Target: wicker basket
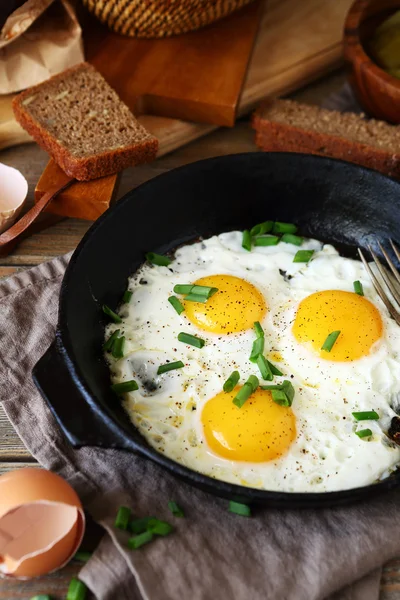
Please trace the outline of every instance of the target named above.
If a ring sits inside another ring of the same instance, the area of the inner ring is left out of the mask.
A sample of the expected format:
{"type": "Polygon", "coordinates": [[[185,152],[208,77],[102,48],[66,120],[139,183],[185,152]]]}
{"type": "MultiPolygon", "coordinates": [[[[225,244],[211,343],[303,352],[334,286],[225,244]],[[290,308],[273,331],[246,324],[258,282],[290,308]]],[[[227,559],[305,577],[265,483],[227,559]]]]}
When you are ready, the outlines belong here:
{"type": "Polygon", "coordinates": [[[213,22],[248,4],[254,0],[83,0],[84,5],[101,21],[114,31],[121,34],[133,37],[158,38],[185,33],[200,28],[213,22]]]}

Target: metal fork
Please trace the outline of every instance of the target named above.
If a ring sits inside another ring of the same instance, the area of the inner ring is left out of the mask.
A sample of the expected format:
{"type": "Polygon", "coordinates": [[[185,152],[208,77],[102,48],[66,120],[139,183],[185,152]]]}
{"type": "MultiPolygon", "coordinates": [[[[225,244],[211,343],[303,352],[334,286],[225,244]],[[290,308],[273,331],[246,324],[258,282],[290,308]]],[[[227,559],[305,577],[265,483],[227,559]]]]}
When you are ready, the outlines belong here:
{"type": "MultiPolygon", "coordinates": [[[[395,286],[386,266],[385,267],[369,245],[368,249],[378,270],[383,282],[387,287],[396,305],[390,300],[380,281],[372,270],[365,257],[362,250],[358,247],[358,252],[362,262],[371,279],[376,291],[384,303],[389,312],[398,325],[400,325],[400,295],[399,291],[395,286]]],[[[377,244],[386,260],[391,272],[400,286],[400,275],[390,257],[379,241],[377,244]]],[[[400,252],[392,240],[389,239],[391,246],[400,263],[400,252]]]]}

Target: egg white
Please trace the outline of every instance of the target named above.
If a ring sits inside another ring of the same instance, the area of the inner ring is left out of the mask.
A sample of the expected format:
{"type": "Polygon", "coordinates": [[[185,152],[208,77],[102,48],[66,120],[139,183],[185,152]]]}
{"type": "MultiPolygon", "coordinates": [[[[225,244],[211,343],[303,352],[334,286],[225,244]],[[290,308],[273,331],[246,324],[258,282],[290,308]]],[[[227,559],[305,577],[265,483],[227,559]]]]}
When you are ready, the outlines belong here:
{"type": "Polygon", "coordinates": [[[391,318],[373,288],[361,263],[340,256],[334,248],[314,240],[305,240],[300,248],[316,250],[309,264],[292,262],[298,247],[281,242],[277,246],[256,247],[249,253],[241,247],[242,232],[230,232],[178,249],[170,267],[152,266],[146,263],[129,279],[129,290],[133,292],[130,302],[121,307],[122,324],[107,326],[106,339],[118,327],[126,337],[125,357],[117,361],[107,354],[114,384],[135,378],[140,389],[124,395],[124,406],[133,422],[154,448],[180,463],[215,478],[256,488],[296,492],[332,491],[367,485],[388,474],[400,461],[400,449],[385,436],[400,389],[400,329],[391,318]],[[205,441],[201,420],[201,412],[206,402],[221,391],[224,382],[234,369],[240,371],[242,384],[251,373],[260,377],[257,367],[248,360],[255,335],[253,330],[225,335],[209,333],[194,326],[183,313],[179,316],[167,300],[176,284],[191,283],[202,277],[217,274],[233,275],[251,282],[264,297],[269,310],[261,324],[265,333],[265,355],[281,369],[285,376],[275,378],[275,382],[290,379],[296,391],[292,409],[296,418],[297,436],[284,456],[271,462],[251,463],[224,459],[212,452],[205,441]],[[293,337],[292,326],[300,300],[317,291],[332,289],[352,291],[355,279],[362,281],[365,296],[379,308],[384,325],[383,337],[366,357],[352,362],[331,362],[320,358],[293,337]],[[179,342],[176,337],[182,331],[201,337],[206,342],[202,350],[179,342]],[[375,409],[380,416],[379,421],[355,422],[351,412],[375,409]],[[160,364],[179,360],[185,363],[184,368],[158,376],[157,369],[160,364]],[[361,440],[354,431],[367,427],[374,431],[371,441],[361,440]]]}

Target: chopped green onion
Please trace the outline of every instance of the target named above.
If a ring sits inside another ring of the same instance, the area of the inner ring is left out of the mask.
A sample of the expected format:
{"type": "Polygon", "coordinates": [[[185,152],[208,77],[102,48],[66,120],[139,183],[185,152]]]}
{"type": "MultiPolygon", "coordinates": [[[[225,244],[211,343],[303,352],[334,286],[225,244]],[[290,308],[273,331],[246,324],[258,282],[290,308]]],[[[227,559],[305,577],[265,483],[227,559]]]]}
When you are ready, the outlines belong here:
{"type": "Polygon", "coordinates": [[[76,552],[73,558],[74,560],[85,563],[89,561],[93,554],[92,552],[83,551],[79,551],[77,552],[76,552]]]}
{"type": "Polygon", "coordinates": [[[152,541],[153,537],[153,534],[149,531],[144,531],[144,532],[133,537],[128,540],[128,547],[133,550],[133,549],[137,549],[146,544],[152,541]]]}
{"type": "Polygon", "coordinates": [[[256,334],[257,338],[262,337],[264,337],[264,332],[262,327],[258,321],[254,323],[254,327],[256,334]]]}
{"type": "Polygon", "coordinates": [[[120,329],[118,329],[113,332],[113,333],[108,339],[103,346],[103,350],[107,352],[107,351],[111,351],[113,347],[115,341],[118,337],[120,333],[120,329]]]}
{"type": "Polygon", "coordinates": [[[238,371],[233,371],[231,375],[229,377],[225,382],[223,386],[223,391],[227,393],[231,392],[235,387],[240,379],[240,375],[238,371]]]}
{"type": "Polygon", "coordinates": [[[257,357],[257,365],[260,371],[261,376],[264,380],[271,381],[273,380],[273,374],[268,364],[268,362],[265,357],[261,354],[257,357]]]}
{"type": "Polygon", "coordinates": [[[245,504],[236,502],[234,501],[230,501],[229,504],[229,511],[238,515],[247,517],[251,517],[251,510],[249,506],[245,504]]]}
{"type": "Polygon", "coordinates": [[[174,370],[179,369],[184,367],[184,363],[181,361],[177,361],[175,362],[167,363],[158,367],[157,373],[158,375],[174,370]]]}
{"type": "Polygon", "coordinates": [[[372,436],[372,432],[371,429],[367,429],[369,428],[361,430],[355,432],[358,437],[362,439],[363,438],[372,436]]]}
{"type": "Polygon", "coordinates": [[[191,293],[187,295],[184,298],[185,301],[189,301],[201,303],[206,303],[208,300],[209,299],[205,296],[191,293]]]}
{"type": "Polygon", "coordinates": [[[117,528],[124,530],[126,530],[128,527],[129,522],[131,518],[131,510],[127,507],[121,506],[118,511],[114,525],[117,528]]]}
{"type": "Polygon", "coordinates": [[[269,361],[267,359],[267,362],[271,371],[273,375],[279,376],[283,376],[283,373],[274,365],[269,361]]]}
{"type": "Polygon", "coordinates": [[[352,414],[357,421],[372,420],[379,420],[379,415],[376,411],[372,410],[372,411],[357,412],[353,412],[352,414]]]}
{"type": "Polygon", "coordinates": [[[42,594],[41,595],[37,595],[31,598],[30,600],[51,600],[51,596],[46,594],[47,595],[42,594]]]}
{"type": "Polygon", "coordinates": [[[276,234],[284,234],[286,233],[293,234],[297,232],[297,226],[293,224],[282,222],[276,221],[273,226],[273,233],[276,234]]]}
{"type": "Polygon", "coordinates": [[[284,380],[281,384],[273,385],[261,386],[261,389],[271,391],[271,394],[273,401],[282,406],[291,406],[293,402],[295,392],[292,383],[288,380],[284,380]]]}
{"type": "Polygon", "coordinates": [[[341,332],[340,330],[332,332],[327,336],[327,337],[321,349],[326,351],[329,352],[331,351],[335,343],[341,332]]]}
{"type": "Polygon", "coordinates": [[[177,503],[173,501],[169,501],[168,503],[168,507],[172,514],[176,517],[182,518],[185,516],[183,511],[182,509],[177,503]]]}
{"type": "Polygon", "coordinates": [[[258,236],[254,238],[253,239],[254,245],[257,246],[262,246],[264,247],[269,246],[273,246],[278,244],[280,238],[276,236],[258,236]]]}
{"type": "Polygon", "coordinates": [[[173,291],[178,294],[183,295],[189,294],[192,290],[194,286],[193,284],[178,284],[174,286],[173,291]]]}
{"type": "Polygon", "coordinates": [[[71,582],[70,582],[66,598],[66,600],[85,600],[87,591],[85,584],[76,578],[72,578],[71,582]]]}
{"type": "Polygon", "coordinates": [[[264,341],[265,343],[264,337],[258,337],[253,343],[250,357],[250,361],[253,362],[257,362],[257,359],[259,355],[263,353],[264,349],[264,341]]]}
{"type": "Polygon", "coordinates": [[[122,321],[121,317],[117,314],[110,308],[106,305],[104,304],[102,307],[103,312],[108,316],[116,323],[121,323],[122,321]]]}
{"type": "Polygon", "coordinates": [[[308,263],[311,259],[314,253],[314,250],[299,250],[294,257],[293,262],[296,263],[308,263]]]}
{"type": "Polygon", "coordinates": [[[355,281],[353,282],[354,292],[357,294],[361,296],[364,296],[363,287],[360,281],[355,281]]]}
{"type": "Polygon", "coordinates": [[[147,261],[154,265],[161,266],[168,266],[173,261],[167,257],[156,253],[150,252],[149,252],[145,254],[147,261]]]}
{"type": "Polygon", "coordinates": [[[139,389],[138,386],[137,382],[134,380],[130,380],[121,383],[113,384],[111,387],[112,391],[118,395],[129,392],[134,391],[139,389]]]}
{"type": "Polygon", "coordinates": [[[271,231],[273,226],[273,221],[265,221],[265,222],[255,225],[250,231],[251,238],[252,237],[262,235],[271,231]]]}
{"type": "Polygon", "coordinates": [[[250,251],[251,251],[252,239],[249,230],[245,230],[243,231],[242,240],[242,246],[245,250],[250,251]]]}
{"type": "Polygon", "coordinates": [[[133,293],[132,291],[126,290],[123,295],[123,297],[122,299],[124,303],[129,303],[133,295],[133,293]]]}
{"type": "Polygon", "coordinates": [[[128,526],[128,530],[132,533],[136,534],[140,534],[146,531],[147,531],[148,524],[151,519],[153,519],[153,517],[145,517],[137,519],[133,519],[129,522],[128,526]]]}
{"type": "Polygon", "coordinates": [[[252,375],[251,375],[243,386],[238,392],[232,402],[239,408],[241,408],[250,396],[257,388],[259,384],[258,378],[252,375]]]}
{"type": "Polygon", "coordinates": [[[204,340],[198,337],[182,332],[178,334],[178,340],[181,342],[194,346],[198,348],[202,348],[204,346],[205,342],[204,340]]]}
{"type": "Polygon", "coordinates": [[[148,523],[147,530],[156,535],[165,536],[173,531],[173,527],[169,523],[160,520],[156,518],[151,518],[148,523]]]}
{"type": "Polygon", "coordinates": [[[283,242],[292,244],[300,247],[303,242],[303,238],[299,236],[294,235],[290,233],[284,233],[286,234],[282,235],[281,240],[283,242]]]}
{"type": "Polygon", "coordinates": [[[176,296],[170,296],[168,299],[169,302],[173,307],[178,314],[179,315],[184,311],[184,307],[176,296]]]}
{"type": "Polygon", "coordinates": [[[211,298],[214,294],[218,292],[218,288],[212,287],[207,286],[193,285],[191,290],[190,291],[191,294],[199,295],[207,297],[207,299],[211,298]]]}
{"type": "Polygon", "coordinates": [[[124,355],[125,338],[126,337],[122,336],[115,340],[112,349],[112,356],[117,359],[122,358],[124,355]]]}

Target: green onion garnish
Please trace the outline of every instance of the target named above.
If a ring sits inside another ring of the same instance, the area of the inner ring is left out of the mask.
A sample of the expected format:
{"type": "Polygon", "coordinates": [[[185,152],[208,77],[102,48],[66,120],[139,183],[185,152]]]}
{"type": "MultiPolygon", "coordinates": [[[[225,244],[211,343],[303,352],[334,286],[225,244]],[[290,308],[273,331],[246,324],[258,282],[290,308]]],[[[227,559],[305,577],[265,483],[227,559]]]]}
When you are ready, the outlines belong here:
{"type": "Polygon", "coordinates": [[[183,343],[191,345],[198,348],[202,348],[204,346],[205,342],[204,340],[198,337],[182,332],[178,334],[178,340],[183,343]]]}
{"type": "Polygon", "coordinates": [[[193,285],[191,290],[190,293],[191,294],[199,295],[207,297],[207,299],[211,298],[214,294],[218,292],[218,288],[212,287],[207,286],[193,285]]]}
{"type": "Polygon", "coordinates": [[[361,430],[355,432],[358,437],[362,439],[363,438],[372,436],[372,432],[371,429],[367,429],[369,428],[361,430]]]}
{"type": "Polygon", "coordinates": [[[77,552],[76,552],[73,558],[74,560],[85,563],[89,561],[93,554],[92,552],[83,551],[79,551],[77,552]]]}
{"type": "Polygon", "coordinates": [[[178,294],[183,295],[189,294],[192,290],[193,286],[194,288],[193,284],[178,284],[174,286],[173,291],[178,294]]]}
{"type": "Polygon", "coordinates": [[[158,375],[174,370],[179,369],[184,367],[184,363],[181,361],[177,361],[175,362],[167,363],[158,367],[157,373],[158,375]]]}
{"type": "Polygon", "coordinates": [[[147,530],[153,534],[163,536],[165,536],[172,532],[173,528],[169,523],[160,520],[156,518],[151,518],[148,522],[147,526],[147,530]]]}
{"type": "Polygon", "coordinates": [[[182,518],[185,516],[183,511],[182,509],[177,503],[173,501],[169,501],[168,503],[168,507],[172,514],[176,517],[182,518]]]}
{"type": "Polygon", "coordinates": [[[118,511],[115,521],[114,526],[120,529],[125,530],[129,527],[128,526],[131,516],[131,510],[127,507],[121,506],[118,511]]]}
{"type": "Polygon", "coordinates": [[[154,517],[143,517],[145,518],[140,518],[131,520],[128,525],[128,529],[131,533],[136,534],[140,534],[146,531],[147,531],[147,527],[149,522],[154,517]]]}
{"type": "Polygon", "coordinates": [[[261,386],[261,389],[271,391],[273,401],[282,406],[290,406],[292,405],[295,392],[292,383],[288,380],[284,380],[281,384],[273,385],[261,386]]]}
{"type": "Polygon", "coordinates": [[[249,230],[245,230],[243,231],[242,240],[242,246],[245,250],[250,251],[251,251],[252,239],[249,230]]]}
{"type": "Polygon", "coordinates": [[[129,303],[133,295],[133,293],[132,291],[126,290],[123,295],[123,297],[122,299],[124,303],[129,303]]]}
{"type": "Polygon", "coordinates": [[[251,374],[243,386],[238,392],[232,402],[239,408],[241,408],[250,396],[257,388],[259,384],[258,378],[251,374]]]}
{"type": "Polygon", "coordinates": [[[278,221],[274,223],[273,228],[273,233],[276,234],[284,234],[286,233],[293,234],[297,232],[297,226],[293,224],[282,222],[278,222],[278,221]]]}
{"type": "Polygon", "coordinates": [[[292,244],[300,247],[303,242],[303,238],[290,233],[284,233],[286,234],[282,235],[281,240],[283,242],[292,244]]]}
{"type": "Polygon", "coordinates": [[[139,389],[138,386],[137,382],[134,380],[130,380],[121,383],[113,384],[111,387],[112,391],[118,395],[129,392],[134,391],[139,389]]]}
{"type": "Polygon", "coordinates": [[[51,600],[51,596],[50,595],[46,595],[40,594],[42,595],[37,595],[31,598],[30,600],[51,600]]]}
{"type": "Polygon", "coordinates": [[[354,292],[357,294],[361,296],[364,296],[363,287],[360,281],[355,281],[353,282],[354,292]]]}
{"type": "Polygon", "coordinates": [[[85,600],[87,591],[85,584],[76,578],[72,578],[71,582],[70,582],[66,598],[66,600],[85,600]]]}
{"type": "Polygon", "coordinates": [[[314,250],[299,250],[294,257],[293,262],[296,263],[308,263],[312,257],[314,253],[314,250]]]}
{"type": "Polygon", "coordinates": [[[357,412],[353,412],[352,414],[357,421],[372,420],[379,420],[379,416],[377,412],[373,410],[371,411],[357,412]]]}
{"type": "Polygon", "coordinates": [[[251,510],[249,506],[245,504],[236,502],[234,501],[230,501],[229,504],[229,511],[238,515],[247,517],[251,517],[251,510]]]}
{"type": "Polygon", "coordinates": [[[112,349],[112,356],[117,359],[122,358],[124,355],[125,338],[126,337],[122,336],[115,340],[112,349]]]}
{"type": "Polygon", "coordinates": [[[229,377],[225,382],[223,386],[223,391],[227,393],[231,392],[235,387],[240,379],[240,375],[238,371],[233,371],[231,375],[229,377]]]}
{"type": "Polygon", "coordinates": [[[257,246],[273,246],[278,244],[280,238],[277,236],[258,236],[254,238],[253,239],[254,245],[257,246]]]}
{"type": "Polygon", "coordinates": [[[113,347],[115,341],[118,337],[120,333],[120,329],[118,329],[113,332],[113,333],[108,339],[103,346],[103,350],[106,351],[111,351],[113,347]]]}
{"type": "Polygon", "coordinates": [[[116,323],[121,323],[122,321],[121,317],[117,314],[110,308],[107,305],[103,304],[102,307],[103,312],[108,316],[116,323]]]}
{"type": "Polygon", "coordinates": [[[261,354],[257,357],[257,365],[260,371],[261,376],[264,380],[271,381],[273,380],[273,374],[265,357],[261,354]]]}
{"type": "Polygon", "coordinates": [[[331,351],[335,343],[341,332],[340,330],[332,332],[328,335],[321,349],[326,351],[329,352],[331,351]]]}
{"type": "Polygon", "coordinates": [[[170,296],[168,299],[169,303],[172,305],[175,310],[179,315],[184,311],[184,307],[176,296],[170,296]]]}
{"type": "Polygon", "coordinates": [[[264,348],[264,337],[258,337],[253,343],[250,357],[250,361],[253,362],[257,362],[257,359],[260,354],[263,354],[264,348]]]}
{"type": "Polygon", "coordinates": [[[267,360],[268,365],[271,370],[272,374],[278,376],[283,376],[283,373],[274,365],[269,361],[267,360]]]}
{"type": "Polygon", "coordinates": [[[144,531],[144,532],[133,537],[128,540],[128,547],[131,549],[137,549],[146,544],[152,541],[153,537],[153,534],[149,531],[144,531]]]}
{"type": "Polygon", "coordinates": [[[255,225],[250,231],[251,238],[252,237],[262,235],[271,231],[273,226],[273,221],[265,221],[265,222],[255,225]]]}
{"type": "Polygon", "coordinates": [[[145,254],[147,261],[154,265],[161,266],[168,266],[173,261],[167,257],[156,253],[150,252],[149,252],[145,254]]]}
{"type": "Polygon", "coordinates": [[[254,323],[254,327],[256,334],[257,338],[262,337],[264,337],[264,332],[262,327],[258,321],[254,323]]]}
{"type": "Polygon", "coordinates": [[[206,303],[208,300],[207,296],[200,295],[191,293],[187,295],[184,298],[185,301],[189,301],[202,303],[206,303]]]}

